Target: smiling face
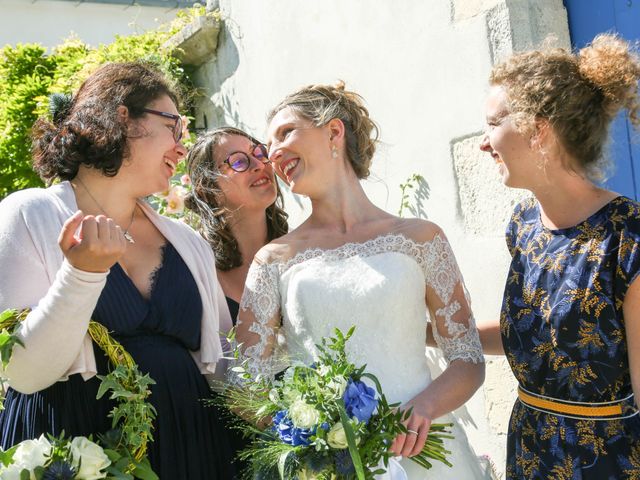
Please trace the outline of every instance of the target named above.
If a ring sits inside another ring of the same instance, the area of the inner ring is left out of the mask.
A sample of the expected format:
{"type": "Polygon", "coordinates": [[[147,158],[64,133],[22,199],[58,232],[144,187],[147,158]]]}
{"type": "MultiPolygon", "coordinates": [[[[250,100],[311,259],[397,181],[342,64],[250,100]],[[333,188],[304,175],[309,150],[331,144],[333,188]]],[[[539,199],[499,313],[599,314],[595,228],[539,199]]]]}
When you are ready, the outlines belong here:
{"type": "Polygon", "coordinates": [[[231,210],[235,210],[239,208],[264,210],[276,201],[277,187],[273,170],[270,163],[264,163],[264,159],[258,158],[254,155],[256,146],[252,140],[241,135],[223,135],[214,148],[213,154],[216,164],[216,170],[221,174],[217,179],[218,186],[224,195],[224,205],[231,210]],[[240,172],[235,171],[224,161],[237,152],[245,153],[251,161],[249,167],[246,171],[240,172]]]}
{"type": "Polygon", "coordinates": [[[515,126],[507,108],[507,94],[502,86],[493,86],[491,90],[486,103],[487,132],[480,146],[481,150],[490,154],[494,160],[498,164],[503,183],[511,188],[530,188],[544,171],[539,167],[541,160],[540,153],[531,148],[531,140],[521,133],[515,126]]]}
{"type": "MultiPolygon", "coordinates": [[[[180,142],[176,143],[174,137],[175,120],[146,112],[141,118],[130,120],[129,156],[124,162],[121,173],[132,180],[133,187],[140,197],[163,191],[168,188],[170,178],[174,175],[178,164],[186,154],[186,149],[180,142]]],[[[145,106],[146,108],[178,115],[177,109],[171,98],[165,95],[145,106]]]]}
{"type": "Polygon", "coordinates": [[[271,120],[268,131],[268,139],[269,157],[273,164],[276,172],[290,187],[294,193],[309,195],[314,192],[318,184],[327,182],[331,175],[335,173],[336,162],[332,160],[332,135],[330,124],[320,127],[315,127],[309,120],[302,117],[288,106],[278,112],[271,120]]]}

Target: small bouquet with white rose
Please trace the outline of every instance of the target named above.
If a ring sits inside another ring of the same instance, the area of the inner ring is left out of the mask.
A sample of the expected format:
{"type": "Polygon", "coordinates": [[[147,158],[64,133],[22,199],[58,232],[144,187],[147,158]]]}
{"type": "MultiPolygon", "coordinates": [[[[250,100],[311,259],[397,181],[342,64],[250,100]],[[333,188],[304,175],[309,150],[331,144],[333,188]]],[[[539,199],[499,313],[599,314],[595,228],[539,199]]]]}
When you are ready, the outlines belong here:
{"type": "Polygon", "coordinates": [[[74,479],[93,480],[108,478],[129,478],[116,468],[103,448],[89,439],[81,436],[71,439],[65,438],[64,434],[57,438],[50,436],[48,438],[42,435],[37,439],[24,441],[1,453],[0,479],[7,480],[70,480],[74,479]]]}
{"type": "MultiPolygon", "coordinates": [[[[112,419],[112,429],[98,436],[100,444],[85,436],[68,437],[62,432],[59,436],[43,435],[36,439],[25,440],[6,450],[0,449],[0,480],[94,480],[101,479],[124,480],[158,480],[158,476],[153,472],[146,454],[148,443],[152,441],[153,420],[156,414],[154,407],[147,401],[150,394],[149,386],[155,382],[147,375],[142,375],[132,358],[120,344],[112,338],[104,326],[91,320],[88,332],[95,344],[105,352],[113,369],[105,376],[97,375],[101,381],[97,394],[97,399],[109,393],[109,397],[115,404],[109,415],[112,419]]],[[[29,309],[18,310],[9,309],[0,313],[0,387],[3,379],[1,375],[11,359],[14,347],[24,345],[17,333],[21,322],[28,316],[29,309]]],[[[4,399],[0,394],[0,410],[4,399]]]]}
{"type": "MultiPolygon", "coordinates": [[[[399,404],[389,404],[376,377],[348,361],[344,346],[354,331],[353,327],[345,334],[336,328],[335,336],[323,340],[318,347],[317,361],[311,365],[294,365],[288,368],[280,379],[271,379],[261,375],[252,377],[242,365],[231,369],[241,378],[226,389],[222,397],[228,409],[239,415],[236,427],[252,440],[250,446],[238,455],[250,465],[246,478],[261,479],[333,480],[370,479],[386,472],[393,457],[389,447],[397,435],[407,432],[404,422],[411,412],[398,410],[399,404]],[[268,428],[262,429],[255,425],[264,425],[266,420],[268,428]]],[[[425,468],[430,468],[434,459],[451,466],[446,457],[450,452],[445,449],[443,439],[452,438],[447,429],[451,424],[432,424],[423,452],[411,459],[425,468]]]]}

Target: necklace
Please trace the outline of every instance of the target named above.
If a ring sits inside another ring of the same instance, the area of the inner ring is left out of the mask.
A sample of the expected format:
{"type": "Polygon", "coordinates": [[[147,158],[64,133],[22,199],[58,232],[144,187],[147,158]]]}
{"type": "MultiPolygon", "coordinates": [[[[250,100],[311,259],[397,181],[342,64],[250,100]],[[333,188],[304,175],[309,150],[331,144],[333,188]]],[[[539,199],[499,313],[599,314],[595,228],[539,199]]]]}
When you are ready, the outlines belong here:
{"type": "MultiPolygon", "coordinates": [[[[129,232],[130,228],[131,228],[135,218],[135,213],[137,206],[137,202],[132,212],[130,221],[128,226],[123,232],[123,236],[129,243],[134,244],[135,242],[132,236],[129,232]]],[[[111,218],[104,209],[101,205],[91,193],[86,186],[79,177],[76,176],[75,180],[81,185],[93,201],[98,207],[105,216],[111,218]]]]}

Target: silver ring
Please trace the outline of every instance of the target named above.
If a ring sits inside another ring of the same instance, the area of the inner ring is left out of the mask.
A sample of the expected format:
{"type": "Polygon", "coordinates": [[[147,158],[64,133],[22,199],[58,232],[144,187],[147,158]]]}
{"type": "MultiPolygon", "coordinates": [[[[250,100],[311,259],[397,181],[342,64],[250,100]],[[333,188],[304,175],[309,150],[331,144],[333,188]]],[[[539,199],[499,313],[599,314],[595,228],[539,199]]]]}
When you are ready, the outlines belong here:
{"type": "Polygon", "coordinates": [[[418,435],[418,432],[414,430],[408,429],[407,430],[408,433],[418,435]]]}

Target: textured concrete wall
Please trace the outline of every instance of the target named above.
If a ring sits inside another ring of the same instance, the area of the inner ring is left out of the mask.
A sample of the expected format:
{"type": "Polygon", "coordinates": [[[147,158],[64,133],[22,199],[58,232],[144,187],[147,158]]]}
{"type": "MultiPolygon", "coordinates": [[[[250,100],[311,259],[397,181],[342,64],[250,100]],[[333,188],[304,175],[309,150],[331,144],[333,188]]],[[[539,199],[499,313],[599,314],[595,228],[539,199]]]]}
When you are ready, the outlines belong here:
{"type": "Polygon", "coordinates": [[[172,20],[177,12],[175,8],[89,3],[48,0],[0,0],[0,47],[9,44],[14,45],[18,43],[39,43],[47,47],[54,47],[74,33],[87,44],[95,46],[101,43],[110,43],[116,34],[130,34],[154,28],[159,24],[172,20]]]}
{"type": "MultiPolygon", "coordinates": [[[[441,225],[449,236],[471,294],[477,320],[497,318],[509,261],[503,234],[511,209],[525,192],[508,190],[501,184],[493,161],[477,150],[484,126],[483,104],[488,88],[487,79],[493,63],[514,51],[539,44],[550,32],[563,44],[568,44],[567,18],[561,0],[445,0],[393,2],[388,0],[315,1],[281,0],[274,2],[239,0],[211,1],[220,7],[224,23],[216,56],[198,71],[198,82],[209,92],[200,105],[196,126],[236,125],[262,137],[265,131],[265,113],[289,92],[305,84],[335,82],[338,78],[365,97],[371,114],[381,127],[381,144],[374,160],[372,177],[362,183],[375,204],[395,214],[401,201],[399,184],[416,172],[426,178],[419,191],[420,198],[412,197],[412,211],[441,225]]],[[[478,455],[489,454],[502,474],[504,467],[507,422],[515,396],[515,381],[503,358],[488,357],[487,383],[459,413],[467,434],[478,455]]],[[[305,200],[287,196],[287,207],[296,225],[309,212],[305,200]]],[[[434,350],[427,353],[435,369],[443,363],[434,350]]]]}

